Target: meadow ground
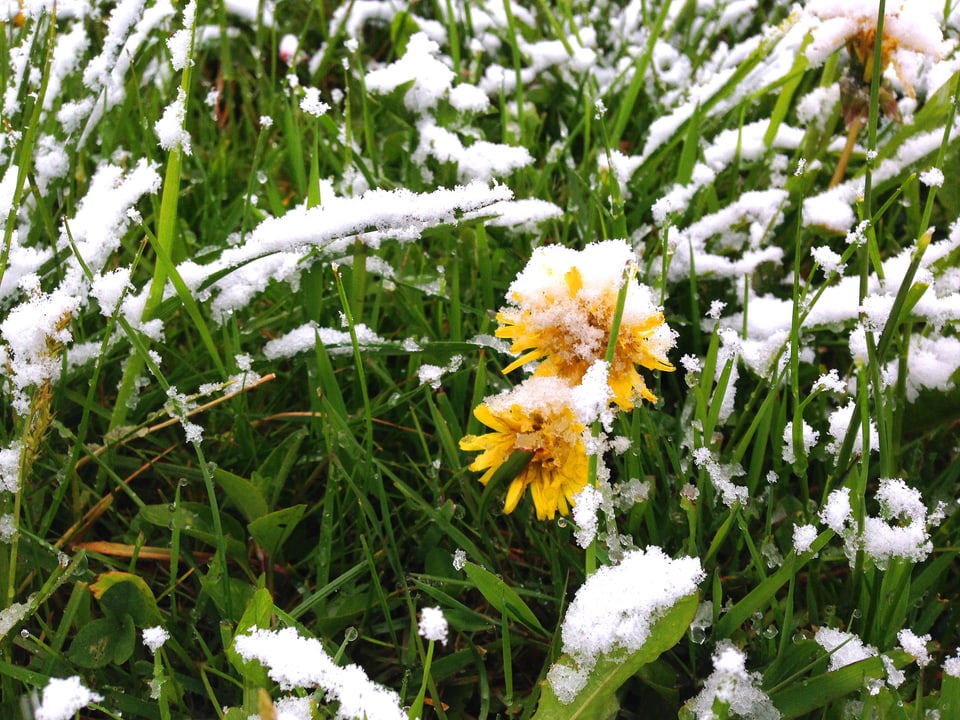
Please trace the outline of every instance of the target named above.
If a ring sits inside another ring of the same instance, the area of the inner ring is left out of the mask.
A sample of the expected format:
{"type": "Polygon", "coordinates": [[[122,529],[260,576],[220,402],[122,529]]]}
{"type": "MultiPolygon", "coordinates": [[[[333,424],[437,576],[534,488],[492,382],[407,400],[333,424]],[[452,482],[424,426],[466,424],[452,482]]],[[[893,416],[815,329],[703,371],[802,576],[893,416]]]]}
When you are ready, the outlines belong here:
{"type": "Polygon", "coordinates": [[[945,2],[622,1],[352,0],[348,2],[27,0],[7,4],[0,42],[0,698],[2,718],[619,718],[960,718],[958,583],[960,228],[958,105],[960,4],[945,2]]]}

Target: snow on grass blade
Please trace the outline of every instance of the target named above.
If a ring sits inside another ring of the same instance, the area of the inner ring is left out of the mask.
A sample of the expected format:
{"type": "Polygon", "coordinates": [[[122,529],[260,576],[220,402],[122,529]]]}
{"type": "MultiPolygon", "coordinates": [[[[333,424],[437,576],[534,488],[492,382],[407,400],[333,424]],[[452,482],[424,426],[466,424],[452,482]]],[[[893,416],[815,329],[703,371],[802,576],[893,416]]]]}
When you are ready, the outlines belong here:
{"type": "MultiPolygon", "coordinates": [[[[692,621],[698,607],[699,593],[694,593],[680,600],[652,625],[649,636],[640,649],[632,652],[622,650],[601,656],[589,674],[585,683],[572,699],[566,702],[558,697],[551,679],[542,686],[540,703],[533,720],[603,720],[615,716],[619,706],[616,694],[620,687],[645,665],[653,661],[680,641],[692,621]]],[[[572,656],[562,655],[550,672],[554,678],[577,674],[572,656]]]]}

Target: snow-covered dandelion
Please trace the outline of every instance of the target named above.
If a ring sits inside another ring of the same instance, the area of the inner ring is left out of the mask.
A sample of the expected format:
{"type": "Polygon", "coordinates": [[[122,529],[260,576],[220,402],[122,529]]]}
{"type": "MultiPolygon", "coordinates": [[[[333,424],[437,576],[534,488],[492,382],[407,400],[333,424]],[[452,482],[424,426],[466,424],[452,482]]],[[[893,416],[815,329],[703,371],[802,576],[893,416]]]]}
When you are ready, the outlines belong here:
{"type": "MultiPolygon", "coordinates": [[[[852,58],[863,69],[863,81],[869,83],[872,78],[874,49],[878,27],[878,3],[874,0],[848,0],[842,4],[825,0],[811,0],[806,9],[823,20],[814,37],[815,44],[823,44],[826,50],[845,44],[852,58]]],[[[936,58],[940,57],[943,38],[939,24],[933,14],[921,4],[902,2],[887,3],[884,15],[880,70],[885,71],[891,64],[900,74],[900,54],[904,52],[916,53],[936,58]]]]}
{"type": "Polygon", "coordinates": [[[519,356],[504,370],[508,372],[538,360],[534,374],[538,376],[557,376],[578,384],[589,367],[605,356],[616,313],[618,296],[624,281],[629,283],[609,376],[614,401],[621,409],[630,410],[641,399],[657,401],[636,368],[671,371],[675,368],[667,359],[667,352],[675,345],[675,334],[665,323],[663,313],[654,302],[651,289],[637,281],[634,251],[621,239],[590,244],[581,252],[558,246],[544,246],[537,249],[528,264],[511,285],[508,294],[508,305],[496,315],[500,325],[495,335],[512,341],[511,351],[519,356]]]}
{"type": "Polygon", "coordinates": [[[481,435],[468,435],[460,440],[460,448],[467,451],[482,451],[469,467],[473,471],[485,471],[480,480],[485,486],[515,451],[530,453],[530,460],[513,479],[507,492],[503,509],[507,513],[513,512],[526,490],[530,488],[538,519],[551,520],[556,514],[567,515],[573,498],[586,484],[588,467],[587,453],[582,437],[585,427],[577,418],[571,403],[572,387],[563,379],[553,376],[531,377],[510,391],[485,399],[474,411],[476,418],[494,431],[481,435]]]}

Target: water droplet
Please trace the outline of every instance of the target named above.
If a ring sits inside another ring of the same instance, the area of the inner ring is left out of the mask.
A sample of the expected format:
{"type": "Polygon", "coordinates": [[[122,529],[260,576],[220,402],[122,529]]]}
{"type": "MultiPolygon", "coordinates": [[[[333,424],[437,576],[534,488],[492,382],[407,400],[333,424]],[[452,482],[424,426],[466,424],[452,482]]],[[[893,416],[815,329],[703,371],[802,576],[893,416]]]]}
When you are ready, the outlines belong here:
{"type": "Polygon", "coordinates": [[[345,629],[344,638],[345,642],[353,642],[358,639],[359,634],[357,628],[350,626],[345,629]]]}
{"type": "Polygon", "coordinates": [[[703,627],[693,626],[690,629],[690,637],[691,641],[699,645],[705,644],[707,634],[703,627]]]}
{"type": "Polygon", "coordinates": [[[777,636],[779,631],[776,625],[769,625],[763,632],[763,637],[767,639],[771,639],[777,636]]]}
{"type": "Polygon", "coordinates": [[[31,633],[28,629],[24,628],[20,630],[20,634],[23,639],[25,639],[29,638],[31,633]]]}
{"type": "Polygon", "coordinates": [[[263,170],[257,171],[257,180],[261,185],[266,183],[268,179],[267,174],[263,170]]]}
{"type": "Polygon", "coordinates": [[[178,483],[181,487],[185,487],[189,484],[189,480],[185,477],[181,477],[178,481],[178,483]]]}
{"type": "Polygon", "coordinates": [[[57,556],[58,563],[60,567],[64,567],[64,568],[68,566],[70,562],[70,558],[65,552],[60,552],[57,556]]]}
{"type": "Polygon", "coordinates": [[[566,519],[562,517],[558,517],[556,521],[556,523],[557,527],[562,528],[566,528],[567,524],[567,520],[566,519]]]}
{"type": "Polygon", "coordinates": [[[176,504],[172,503],[171,503],[169,504],[168,505],[168,511],[172,513],[174,513],[175,512],[177,508],[176,504]]]}
{"type": "Polygon", "coordinates": [[[823,609],[824,616],[831,617],[836,614],[836,607],[833,605],[826,605],[823,609]]]}
{"type": "Polygon", "coordinates": [[[803,632],[796,632],[792,638],[793,642],[798,643],[807,639],[803,632]]]}

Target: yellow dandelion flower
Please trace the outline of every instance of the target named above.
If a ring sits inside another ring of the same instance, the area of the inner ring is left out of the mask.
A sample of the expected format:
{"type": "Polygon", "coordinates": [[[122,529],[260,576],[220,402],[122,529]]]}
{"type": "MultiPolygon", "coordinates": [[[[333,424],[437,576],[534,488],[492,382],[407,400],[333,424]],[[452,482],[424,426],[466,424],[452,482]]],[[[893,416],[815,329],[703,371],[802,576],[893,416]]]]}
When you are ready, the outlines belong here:
{"type": "Polygon", "coordinates": [[[510,483],[504,503],[504,513],[512,513],[529,487],[538,519],[550,520],[558,513],[566,516],[574,503],[573,498],[587,483],[588,461],[582,437],[585,427],[577,418],[570,404],[571,386],[557,377],[537,377],[528,379],[510,391],[488,398],[473,411],[477,419],[494,431],[481,435],[468,435],[460,440],[462,450],[482,452],[469,467],[474,471],[485,471],[479,481],[485,485],[516,450],[531,453],[531,459],[510,483]]]}
{"type": "MultiPolygon", "coordinates": [[[[512,341],[511,351],[519,356],[504,371],[509,372],[528,363],[539,361],[534,373],[537,377],[555,375],[578,384],[589,367],[605,356],[625,269],[635,266],[633,250],[623,240],[593,243],[580,252],[557,246],[546,246],[537,249],[526,267],[510,287],[507,306],[496,315],[500,324],[495,335],[512,341]]],[[[654,303],[651,290],[637,281],[631,272],[627,294],[609,377],[614,402],[622,409],[630,410],[640,398],[653,402],[658,398],[648,389],[636,366],[657,370],[671,371],[675,368],[667,359],[667,352],[675,345],[675,333],[665,324],[663,313],[654,303]]]]}

